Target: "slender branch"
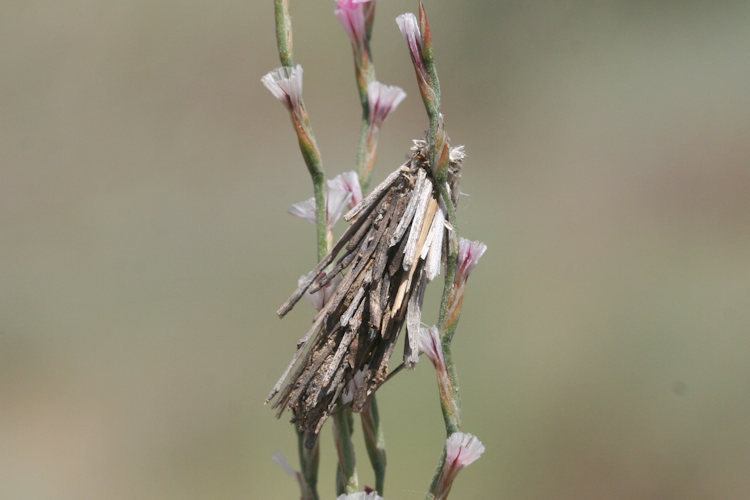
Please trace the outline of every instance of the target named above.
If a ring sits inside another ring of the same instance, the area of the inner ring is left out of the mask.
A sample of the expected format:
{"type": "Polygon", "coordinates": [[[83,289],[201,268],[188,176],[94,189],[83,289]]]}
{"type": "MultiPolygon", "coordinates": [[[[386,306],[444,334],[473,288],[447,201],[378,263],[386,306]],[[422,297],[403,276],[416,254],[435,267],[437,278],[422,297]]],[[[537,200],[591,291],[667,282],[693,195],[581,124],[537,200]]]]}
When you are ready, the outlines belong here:
{"type": "Polygon", "coordinates": [[[376,484],[375,488],[379,495],[383,495],[386,468],[386,460],[385,441],[381,423],[376,399],[374,393],[361,413],[362,426],[367,452],[374,471],[376,484]]]}
{"type": "MultiPolygon", "coordinates": [[[[316,247],[318,260],[322,260],[328,251],[326,206],[324,188],[324,175],[321,158],[304,104],[300,95],[300,116],[292,112],[292,119],[298,138],[300,150],[311,177],[316,205],[316,247]]],[[[319,443],[316,441],[311,450],[305,446],[305,433],[300,429],[296,429],[298,440],[298,452],[302,474],[307,487],[302,489],[302,500],[318,500],[317,483],[319,460],[319,443]]],[[[289,10],[289,0],[274,0],[274,9],[277,46],[281,64],[287,67],[293,66],[293,45],[291,16],[289,10]]]]}
{"type": "MultiPolygon", "coordinates": [[[[373,126],[374,117],[370,116],[370,103],[369,86],[376,78],[370,48],[370,42],[375,14],[375,2],[369,2],[362,6],[365,19],[366,29],[363,39],[352,39],[352,47],[356,84],[361,106],[360,134],[355,159],[356,169],[363,194],[368,192],[377,149],[377,134],[373,126]]],[[[365,409],[361,413],[361,419],[366,448],[376,479],[376,489],[382,495],[384,487],[386,465],[385,444],[384,435],[378,412],[376,399],[373,393],[365,409]]],[[[356,481],[356,474],[352,444],[350,440],[351,434],[339,432],[343,449],[352,448],[352,454],[339,453],[340,464],[337,474],[337,489],[345,488],[345,484],[356,481]],[[345,471],[349,471],[353,478],[344,478],[345,471]],[[346,458],[351,458],[351,464],[342,463],[346,458]]],[[[348,420],[352,418],[351,410],[346,408],[340,412],[345,413],[348,420]]]]}
{"type": "Polygon", "coordinates": [[[319,441],[316,441],[312,449],[306,448],[305,443],[306,439],[304,429],[296,428],[298,440],[298,453],[300,462],[302,469],[302,475],[306,487],[303,487],[302,496],[302,500],[319,500],[319,496],[317,490],[318,468],[319,462],[319,441]]]}
{"type": "Polygon", "coordinates": [[[293,66],[293,45],[291,19],[289,11],[289,0],[274,0],[274,4],[276,31],[277,46],[282,66],[293,66]]]}
{"type": "Polygon", "coordinates": [[[337,451],[339,458],[339,468],[337,476],[337,495],[352,493],[356,492],[358,488],[358,480],[355,465],[356,462],[354,449],[351,437],[352,431],[351,422],[352,418],[351,414],[348,410],[342,408],[334,413],[334,437],[337,451]]]}
{"type": "Polygon", "coordinates": [[[370,28],[367,32],[364,42],[364,47],[358,47],[353,43],[353,49],[356,83],[362,111],[359,141],[355,159],[356,163],[356,169],[363,192],[369,189],[371,172],[374,161],[374,155],[377,143],[373,141],[370,131],[369,100],[368,85],[375,80],[375,69],[371,59],[370,47],[369,43],[372,23],[370,21],[370,28]]]}

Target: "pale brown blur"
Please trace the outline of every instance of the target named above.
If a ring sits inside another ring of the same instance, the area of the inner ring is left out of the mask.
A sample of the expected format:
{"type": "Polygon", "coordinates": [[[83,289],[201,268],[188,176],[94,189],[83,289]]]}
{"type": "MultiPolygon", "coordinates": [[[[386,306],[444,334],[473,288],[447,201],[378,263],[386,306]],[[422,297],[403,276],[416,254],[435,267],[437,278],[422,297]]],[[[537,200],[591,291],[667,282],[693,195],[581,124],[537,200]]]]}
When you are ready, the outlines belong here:
{"type": "MultiPolygon", "coordinates": [[[[449,134],[467,148],[459,216],[463,234],[490,246],[470,279],[454,350],[461,381],[465,430],[477,434],[488,448],[483,458],[460,474],[452,492],[455,499],[742,499],[750,497],[750,120],[750,6],[747,2],[551,1],[428,1],[449,134]]],[[[286,111],[260,84],[259,77],[276,66],[271,0],[176,1],[8,0],[0,8],[0,499],[295,499],[296,485],[269,458],[279,449],[296,465],[296,443],[289,425],[261,404],[314,312],[306,303],[281,322],[273,313],[315,260],[313,227],[284,213],[289,205],[312,194],[286,111]]],[[[348,42],[327,0],[292,1],[297,59],[305,68],[305,98],[328,174],[352,168],[358,125],[358,104],[348,42]]],[[[387,499],[422,499],[444,439],[432,365],[424,360],[414,372],[402,373],[378,393],[388,442],[387,499]]],[[[411,138],[421,136],[426,124],[410,61],[393,19],[417,2],[379,0],[373,49],[378,76],[384,83],[402,86],[410,96],[384,125],[374,180],[379,181],[404,158],[411,138]]],[[[334,463],[330,430],[323,430],[321,496],[333,499],[334,463]]],[[[373,483],[357,424],[360,482],[373,483]]]]}

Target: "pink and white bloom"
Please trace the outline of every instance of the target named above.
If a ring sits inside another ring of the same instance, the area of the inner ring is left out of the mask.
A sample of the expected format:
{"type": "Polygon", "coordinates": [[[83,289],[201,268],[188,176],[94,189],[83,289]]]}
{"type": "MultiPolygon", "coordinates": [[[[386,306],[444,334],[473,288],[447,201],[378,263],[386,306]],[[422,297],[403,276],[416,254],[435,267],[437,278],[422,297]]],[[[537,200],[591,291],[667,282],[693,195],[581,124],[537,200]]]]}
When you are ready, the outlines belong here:
{"type": "Polygon", "coordinates": [[[303,70],[300,64],[293,67],[280,67],[268,73],[261,78],[261,81],[270,92],[291,111],[296,111],[300,109],[302,96],[303,80],[303,70]]]}
{"type": "MultiPolygon", "coordinates": [[[[347,172],[327,181],[325,191],[326,207],[327,229],[330,231],[336,223],[349,207],[353,206],[352,201],[354,199],[361,201],[362,197],[361,188],[354,172],[347,172]]],[[[316,206],[314,196],[304,201],[296,203],[289,208],[289,213],[309,221],[309,222],[316,225],[316,206]]]]}
{"type": "Polygon", "coordinates": [[[406,97],[406,93],[399,87],[385,85],[377,81],[374,81],[368,84],[369,114],[371,126],[380,127],[389,114],[395,110],[403,99],[406,97]]]}
{"type": "Polygon", "coordinates": [[[437,326],[432,326],[428,328],[424,327],[420,328],[419,345],[419,350],[427,355],[427,356],[436,368],[445,366],[445,362],[444,357],[441,340],[437,326]]]}
{"type": "Polygon", "coordinates": [[[348,208],[352,208],[363,200],[363,195],[358,176],[355,171],[348,171],[340,174],[328,182],[337,189],[351,193],[351,197],[348,203],[348,208]]]}
{"type": "MultiPolygon", "coordinates": [[[[337,274],[327,285],[311,293],[309,290],[303,295],[313,306],[317,311],[320,311],[334,294],[338,285],[342,278],[337,274]]],[[[298,280],[298,284],[305,280],[306,276],[302,275],[298,280]]]]}
{"type": "Polygon", "coordinates": [[[343,494],[338,497],[337,496],[337,500],[383,500],[383,497],[379,496],[376,491],[371,491],[367,492],[359,492],[351,494],[343,494]]]}
{"type": "Polygon", "coordinates": [[[351,380],[348,383],[346,387],[342,392],[341,400],[344,405],[351,403],[355,395],[359,389],[363,386],[365,377],[366,370],[368,369],[368,365],[364,365],[364,367],[355,373],[351,380]]]}
{"type": "Polygon", "coordinates": [[[456,469],[456,473],[478,459],[485,452],[485,447],[475,435],[461,432],[456,432],[446,439],[446,467],[456,469]]]}
{"type": "Polygon", "coordinates": [[[418,21],[416,17],[413,13],[406,13],[396,17],[396,22],[400,30],[408,45],[411,57],[421,74],[425,71],[422,59],[422,36],[420,30],[418,21]]]}
{"type": "Polygon", "coordinates": [[[366,40],[366,16],[363,4],[368,3],[375,0],[336,0],[337,6],[334,11],[335,14],[346,31],[352,43],[358,50],[363,48],[366,40]]]}
{"type": "Polygon", "coordinates": [[[446,456],[444,465],[437,486],[435,493],[435,499],[442,499],[447,498],[454,480],[461,470],[475,461],[484,453],[485,447],[477,437],[471,434],[460,432],[455,432],[448,437],[446,441],[446,456]]]}
{"type": "Polygon", "coordinates": [[[459,251],[456,275],[456,282],[465,282],[483,254],[484,254],[487,248],[486,244],[480,241],[474,241],[464,238],[460,238],[459,243],[459,251]]]}

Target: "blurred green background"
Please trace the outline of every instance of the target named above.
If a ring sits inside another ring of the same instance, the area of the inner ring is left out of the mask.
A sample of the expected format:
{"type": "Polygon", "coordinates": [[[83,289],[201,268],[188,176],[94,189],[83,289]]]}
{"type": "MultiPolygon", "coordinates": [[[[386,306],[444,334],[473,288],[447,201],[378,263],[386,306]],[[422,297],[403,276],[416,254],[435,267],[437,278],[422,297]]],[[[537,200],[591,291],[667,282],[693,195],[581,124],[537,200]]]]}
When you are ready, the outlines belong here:
{"type": "MultiPolygon", "coordinates": [[[[448,125],[454,143],[467,146],[459,217],[463,233],[490,246],[472,277],[454,349],[462,385],[465,430],[481,437],[488,452],[458,477],[453,499],[750,499],[750,41],[750,2],[428,1],[448,125]]],[[[314,312],[305,303],[281,322],[273,313],[314,261],[313,227],[284,213],[289,205],[310,195],[311,187],[286,113],[258,80],[277,65],[271,0],[172,1],[5,0],[0,12],[0,499],[292,499],[297,486],[269,458],[279,449],[296,465],[296,441],[286,419],[276,420],[263,402],[314,312]]],[[[352,168],[359,113],[348,41],[332,13],[333,1],[292,1],[297,58],[305,67],[305,97],[329,175],[352,168]]],[[[401,374],[378,393],[388,442],[387,499],[421,499],[439,455],[443,434],[432,367],[422,362],[415,371],[401,374]]],[[[404,87],[409,97],[384,125],[375,180],[402,162],[412,138],[422,136],[426,123],[407,52],[393,19],[417,2],[379,0],[373,49],[379,80],[404,87]]],[[[326,425],[320,478],[322,498],[333,498],[334,447],[326,425]]],[[[373,483],[356,426],[361,483],[373,483]]]]}

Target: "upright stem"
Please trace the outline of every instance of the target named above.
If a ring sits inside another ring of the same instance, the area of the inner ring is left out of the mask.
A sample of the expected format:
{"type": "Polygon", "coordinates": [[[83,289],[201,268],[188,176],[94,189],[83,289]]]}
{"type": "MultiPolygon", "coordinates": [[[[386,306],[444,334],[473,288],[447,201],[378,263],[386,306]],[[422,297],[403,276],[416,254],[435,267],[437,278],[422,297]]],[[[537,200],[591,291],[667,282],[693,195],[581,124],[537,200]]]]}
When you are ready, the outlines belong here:
{"type": "Polygon", "coordinates": [[[356,462],[353,444],[351,439],[352,431],[351,423],[352,417],[351,413],[347,408],[342,408],[334,413],[334,435],[336,447],[339,458],[339,469],[337,475],[337,495],[355,493],[358,488],[358,480],[355,466],[356,462]]]}
{"type": "Polygon", "coordinates": [[[277,45],[281,63],[284,66],[293,66],[293,45],[291,19],[289,11],[289,0],[274,0],[275,21],[277,45]]]}
{"type": "MultiPolygon", "coordinates": [[[[324,258],[328,251],[326,205],[324,187],[324,174],[320,155],[305,108],[304,103],[300,101],[301,116],[292,116],[293,121],[298,138],[300,150],[312,180],[316,207],[316,251],[318,260],[324,258]]],[[[319,462],[319,445],[317,441],[310,450],[305,445],[305,433],[300,429],[296,429],[298,440],[298,451],[302,475],[306,484],[302,489],[302,500],[318,500],[317,481],[319,462]]],[[[293,66],[293,44],[291,18],[289,10],[289,0],[274,0],[274,8],[277,46],[281,64],[287,67],[293,66]]]]}
{"type": "Polygon", "coordinates": [[[356,47],[353,48],[355,63],[355,74],[359,98],[362,110],[359,141],[355,161],[360,184],[364,192],[369,188],[371,172],[376,145],[372,138],[370,131],[369,100],[368,85],[375,80],[375,70],[370,57],[369,42],[368,38],[363,49],[358,51],[356,47]]]}
{"type": "Polygon", "coordinates": [[[319,500],[319,496],[317,490],[317,485],[319,458],[319,441],[316,441],[312,449],[305,447],[305,434],[304,430],[297,428],[298,446],[298,452],[300,463],[302,468],[301,473],[306,485],[302,492],[302,500],[319,500]]]}
{"type": "Polygon", "coordinates": [[[383,496],[386,467],[386,456],[384,435],[379,415],[377,403],[374,393],[361,413],[362,426],[367,452],[375,474],[376,489],[379,495],[383,496]]]}

